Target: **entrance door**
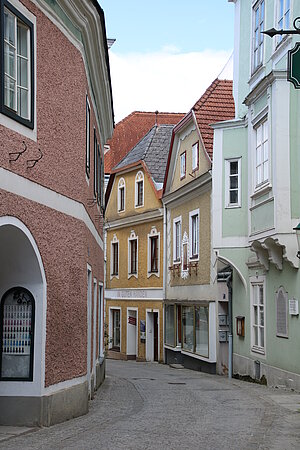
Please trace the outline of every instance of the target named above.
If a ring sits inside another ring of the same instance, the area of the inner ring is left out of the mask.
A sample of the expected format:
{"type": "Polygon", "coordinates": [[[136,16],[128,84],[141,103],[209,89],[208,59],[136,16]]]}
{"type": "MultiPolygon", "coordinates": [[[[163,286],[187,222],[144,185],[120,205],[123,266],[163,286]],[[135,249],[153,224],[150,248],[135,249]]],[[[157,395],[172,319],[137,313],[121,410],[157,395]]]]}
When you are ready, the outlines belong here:
{"type": "Polygon", "coordinates": [[[158,311],[147,311],[146,314],[146,361],[158,361],[159,357],[159,320],[158,311]]]}

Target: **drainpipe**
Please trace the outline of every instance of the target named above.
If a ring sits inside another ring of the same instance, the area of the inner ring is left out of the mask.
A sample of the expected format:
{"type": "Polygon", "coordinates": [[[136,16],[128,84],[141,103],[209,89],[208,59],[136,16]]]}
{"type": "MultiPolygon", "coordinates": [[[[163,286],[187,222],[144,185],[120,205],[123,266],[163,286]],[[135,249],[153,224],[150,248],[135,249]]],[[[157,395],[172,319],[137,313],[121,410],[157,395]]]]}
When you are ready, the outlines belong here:
{"type": "MultiPolygon", "coordinates": [[[[166,299],[166,291],[167,269],[167,209],[165,203],[163,206],[164,210],[163,219],[163,301],[166,299]]],[[[163,302],[163,339],[164,341],[164,335],[165,331],[164,327],[165,321],[165,306],[163,302]]],[[[165,352],[163,349],[163,361],[165,364],[165,352]]],[[[164,342],[163,341],[163,346],[164,346],[164,342]]]]}

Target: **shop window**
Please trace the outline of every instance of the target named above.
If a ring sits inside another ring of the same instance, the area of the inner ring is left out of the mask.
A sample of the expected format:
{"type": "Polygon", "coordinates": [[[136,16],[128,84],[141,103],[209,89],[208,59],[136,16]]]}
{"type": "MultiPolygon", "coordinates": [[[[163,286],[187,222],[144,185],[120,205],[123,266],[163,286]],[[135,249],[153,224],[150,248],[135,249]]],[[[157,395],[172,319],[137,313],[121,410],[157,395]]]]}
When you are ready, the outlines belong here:
{"type": "Polygon", "coordinates": [[[174,347],[175,345],[175,306],[173,305],[165,305],[165,344],[174,347]]]}
{"type": "Polygon", "coordinates": [[[0,317],[1,326],[0,345],[1,352],[0,363],[0,380],[33,381],[33,363],[34,341],[35,305],[33,296],[27,289],[19,287],[15,287],[6,292],[2,298],[1,302],[0,317]]]}
{"type": "Polygon", "coordinates": [[[193,352],[194,348],[194,308],[191,306],[183,306],[182,309],[182,326],[183,338],[182,347],[183,349],[188,351],[193,352]]]}
{"type": "Polygon", "coordinates": [[[209,328],[208,330],[209,322],[208,323],[209,315],[209,311],[207,306],[196,306],[195,309],[195,352],[202,356],[209,357],[209,328]]]}

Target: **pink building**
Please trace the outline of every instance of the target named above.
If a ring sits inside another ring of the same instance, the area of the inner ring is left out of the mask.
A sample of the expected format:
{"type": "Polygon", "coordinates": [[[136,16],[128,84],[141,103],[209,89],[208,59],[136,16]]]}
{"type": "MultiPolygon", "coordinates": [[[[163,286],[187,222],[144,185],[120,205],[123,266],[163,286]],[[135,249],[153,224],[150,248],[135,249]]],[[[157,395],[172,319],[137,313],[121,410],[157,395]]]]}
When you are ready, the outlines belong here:
{"type": "Polygon", "coordinates": [[[104,378],[103,335],[103,192],[104,162],[103,147],[113,132],[113,110],[104,14],[97,0],[0,0],[0,266],[0,424],[27,425],[50,425],[88,412],[88,400],[104,378]]]}

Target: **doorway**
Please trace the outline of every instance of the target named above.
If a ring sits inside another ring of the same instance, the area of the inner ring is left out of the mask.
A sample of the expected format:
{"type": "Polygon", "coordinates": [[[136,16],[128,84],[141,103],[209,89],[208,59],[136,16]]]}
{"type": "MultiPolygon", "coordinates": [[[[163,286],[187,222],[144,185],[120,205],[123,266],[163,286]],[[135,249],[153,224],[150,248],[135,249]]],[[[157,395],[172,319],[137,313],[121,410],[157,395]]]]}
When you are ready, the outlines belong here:
{"type": "Polygon", "coordinates": [[[147,310],[146,313],[146,361],[159,361],[159,310],[147,310]]]}
{"type": "Polygon", "coordinates": [[[127,311],[127,359],[136,359],[137,355],[138,355],[137,340],[137,308],[128,308],[127,311]]]}

